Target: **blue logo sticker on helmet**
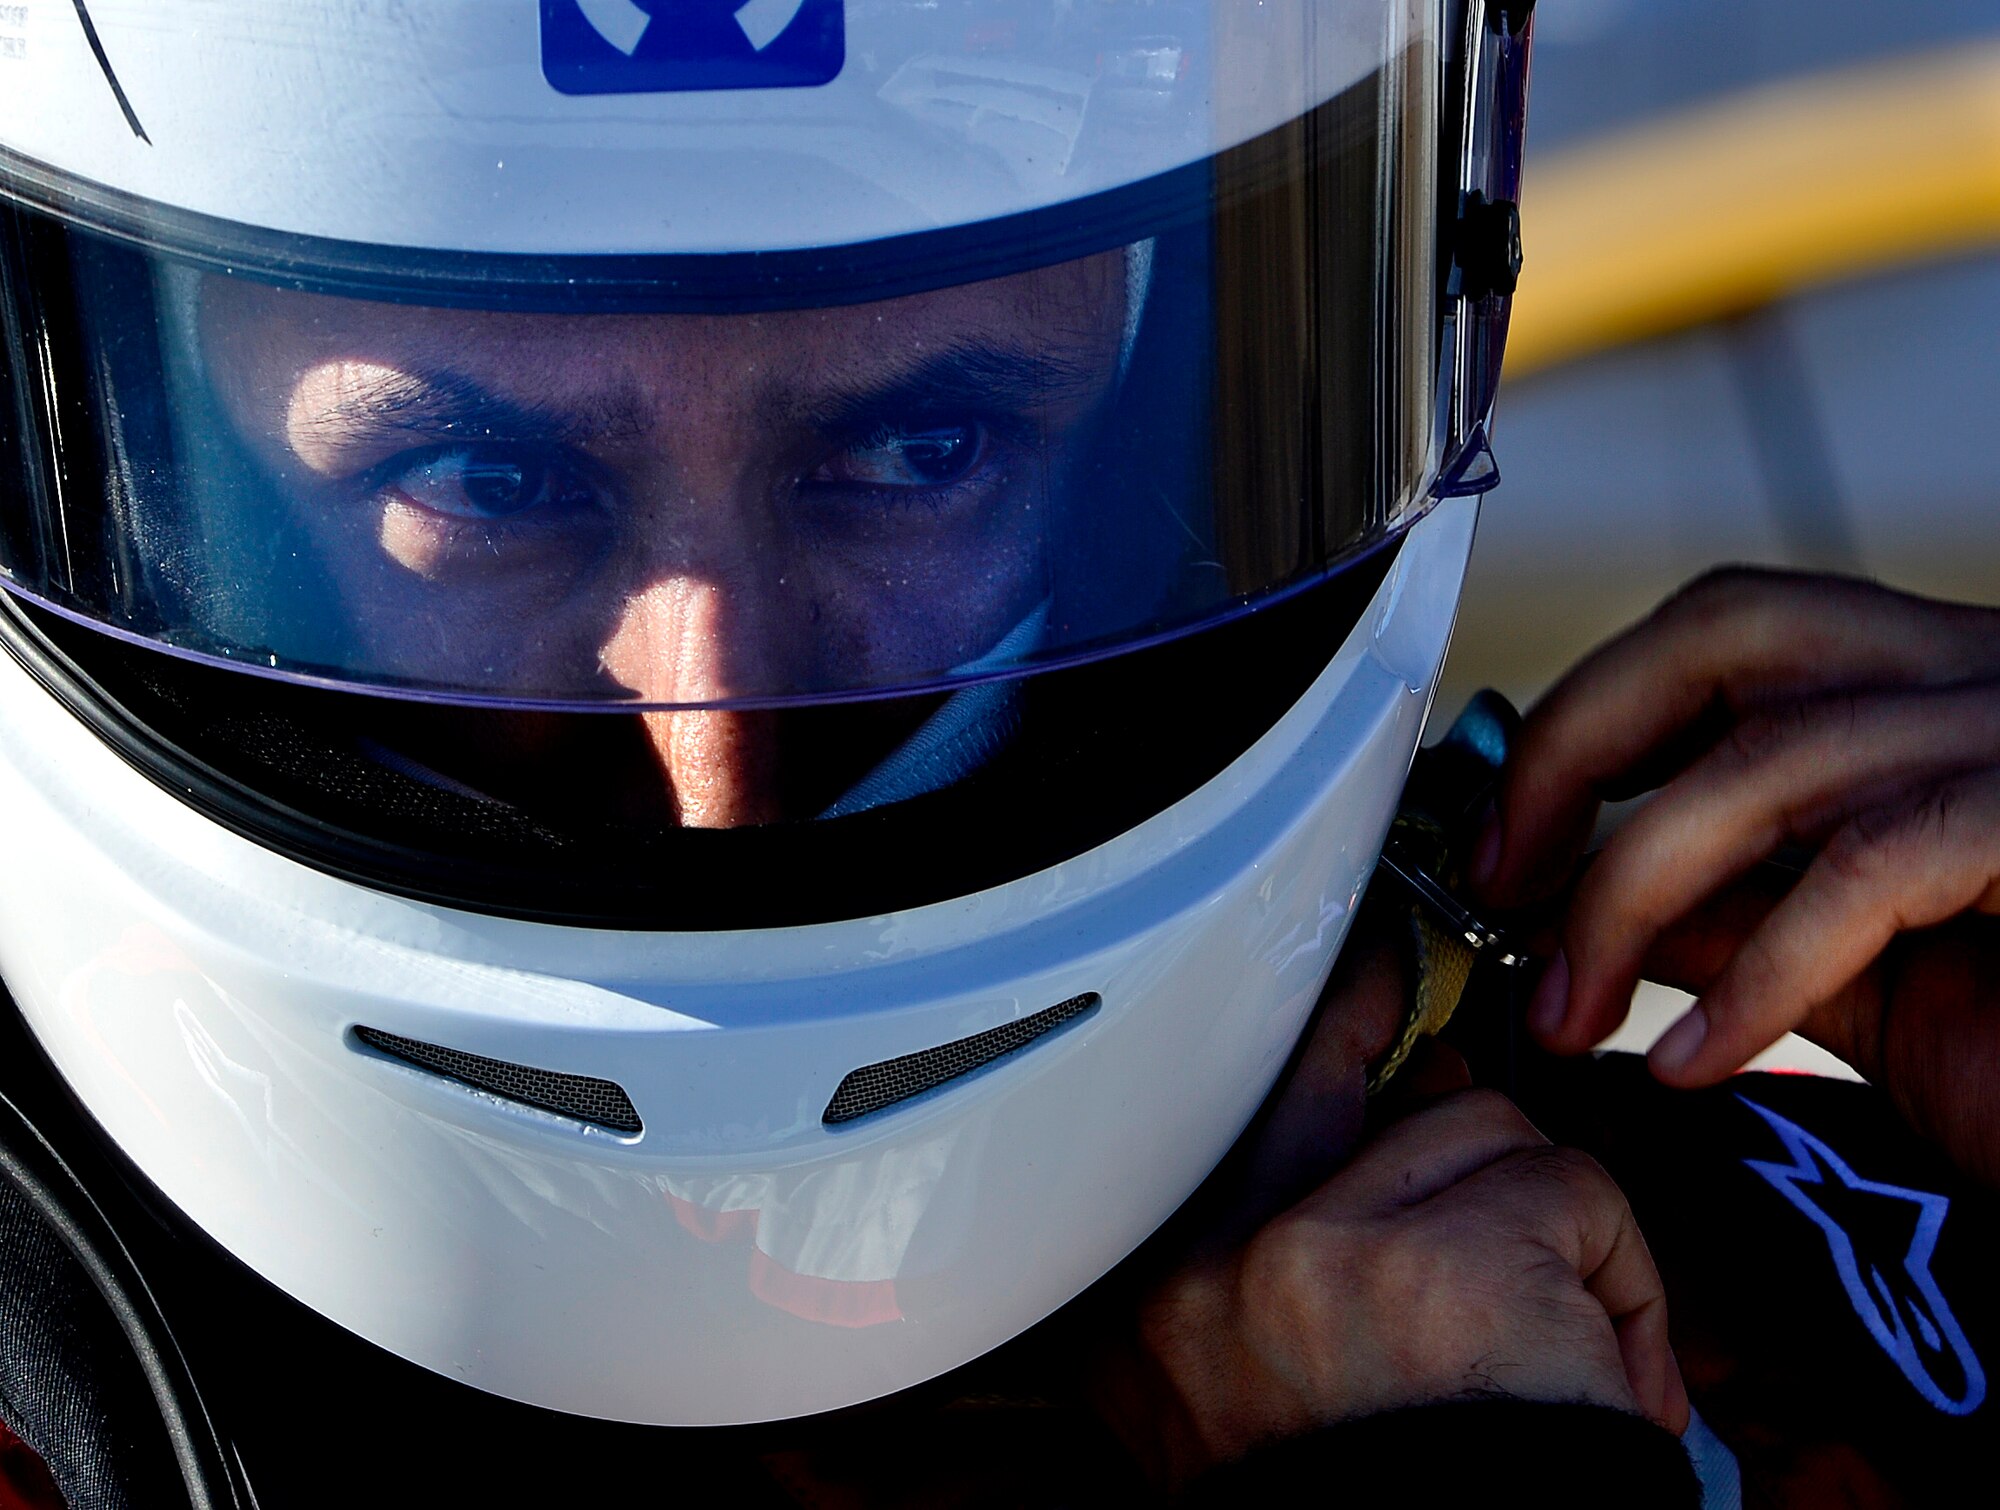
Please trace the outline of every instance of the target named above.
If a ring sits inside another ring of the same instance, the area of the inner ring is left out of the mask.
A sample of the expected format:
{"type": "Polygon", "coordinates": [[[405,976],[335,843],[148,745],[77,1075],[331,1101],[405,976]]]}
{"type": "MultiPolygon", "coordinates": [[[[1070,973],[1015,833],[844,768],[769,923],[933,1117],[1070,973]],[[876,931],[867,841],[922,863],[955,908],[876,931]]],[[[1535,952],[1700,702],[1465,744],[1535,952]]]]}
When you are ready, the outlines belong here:
{"type": "Polygon", "coordinates": [[[845,58],[843,0],[541,0],[543,73],[560,92],[577,95],[819,86],[836,78],[845,58]]]}

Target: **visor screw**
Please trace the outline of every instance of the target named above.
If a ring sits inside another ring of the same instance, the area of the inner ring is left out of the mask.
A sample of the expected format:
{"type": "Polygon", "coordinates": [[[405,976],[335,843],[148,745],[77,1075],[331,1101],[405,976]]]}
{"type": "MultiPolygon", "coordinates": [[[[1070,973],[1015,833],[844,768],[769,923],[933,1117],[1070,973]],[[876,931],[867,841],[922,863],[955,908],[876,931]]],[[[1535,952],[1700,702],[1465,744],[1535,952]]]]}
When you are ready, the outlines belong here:
{"type": "Polygon", "coordinates": [[[1474,190],[1462,195],[1455,231],[1453,264],[1447,291],[1453,296],[1473,300],[1493,295],[1510,295],[1515,291],[1523,260],[1518,205],[1508,200],[1488,201],[1480,191],[1474,190]]]}

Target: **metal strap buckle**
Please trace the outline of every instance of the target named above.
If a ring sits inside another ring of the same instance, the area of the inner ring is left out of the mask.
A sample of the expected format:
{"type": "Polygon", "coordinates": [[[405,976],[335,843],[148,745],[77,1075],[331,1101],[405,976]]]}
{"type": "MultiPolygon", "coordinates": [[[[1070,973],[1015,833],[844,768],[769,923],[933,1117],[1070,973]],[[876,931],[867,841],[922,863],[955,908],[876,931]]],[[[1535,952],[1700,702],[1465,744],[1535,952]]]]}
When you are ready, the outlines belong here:
{"type": "Polygon", "coordinates": [[[1413,862],[1392,841],[1381,857],[1381,866],[1398,879],[1410,893],[1440,919],[1446,931],[1473,949],[1480,960],[1491,960],[1505,967],[1520,968],[1531,964],[1533,959],[1511,941],[1505,932],[1483,921],[1462,904],[1438,879],[1413,862]]]}

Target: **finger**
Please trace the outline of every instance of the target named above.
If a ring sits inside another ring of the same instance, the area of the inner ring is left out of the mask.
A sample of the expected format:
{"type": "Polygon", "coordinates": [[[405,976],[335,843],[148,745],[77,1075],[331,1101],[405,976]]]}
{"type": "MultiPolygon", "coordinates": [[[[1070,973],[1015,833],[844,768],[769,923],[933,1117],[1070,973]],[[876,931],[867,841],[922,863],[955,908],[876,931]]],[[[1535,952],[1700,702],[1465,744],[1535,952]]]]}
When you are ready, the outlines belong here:
{"type": "Polygon", "coordinates": [[[1346,1167],[1294,1209],[1307,1217],[1319,1211],[1388,1210],[1421,1202],[1510,1154],[1547,1145],[1547,1141],[1506,1097],[1488,1088],[1456,1091],[1386,1126],[1346,1167]]]}
{"type": "Polygon", "coordinates": [[[1569,967],[1568,995],[1559,1021],[1547,1005],[1534,1025],[1551,1048],[1574,1053],[1601,1040],[1622,1020],[1643,962],[1664,930],[1709,895],[1785,844],[1815,841],[1839,821],[1914,783],[1991,764],[2000,752],[2000,687],[1983,683],[1952,689],[1833,695],[1753,714],[1643,808],[1612,837],[1578,885],[1562,929],[1562,948],[1569,967]]]}
{"type": "Polygon", "coordinates": [[[1678,1360],[1669,1342],[1667,1349],[1668,1372],[1666,1410],[1660,1422],[1677,1435],[1684,1435],[1692,1421],[1691,1401],[1678,1360]]]}
{"type": "Polygon", "coordinates": [[[1575,1149],[1547,1147],[1517,1153],[1487,1167],[1440,1197],[1441,1202],[1475,1212],[1496,1231],[1524,1231],[1570,1266],[1603,1310],[1613,1332],[1636,1403],[1650,1417],[1670,1425],[1676,1413],[1677,1372],[1668,1338],[1666,1297],[1663,1283],[1623,1192],[1598,1162],[1575,1149]]]}
{"type": "Polygon", "coordinates": [[[2000,772],[1951,780],[1884,810],[1859,816],[1839,831],[1789,895],[1751,936],[1709,990],[1654,1047],[1649,1058],[1656,1076],[1670,1084],[1690,1087],[1712,1083],[1733,1071],[1850,986],[1900,933],[1933,926],[1969,910],[2000,911],[2000,772]]]}
{"type": "Polygon", "coordinates": [[[1704,577],[1575,668],[1529,715],[1501,783],[1498,836],[1474,889],[1489,906],[1512,907],[1534,900],[1559,886],[1587,840],[1598,801],[1607,796],[1644,790],[1674,766],[1711,711],[1739,714],[1779,696],[1896,685],[1941,685],[1993,674],[2000,666],[1990,612],[1919,599],[1853,580],[1735,569],[1704,577]]]}
{"type": "MultiPolygon", "coordinates": [[[[1797,883],[1800,873],[1768,866],[1705,901],[1691,915],[1675,924],[1657,941],[1642,970],[1642,978],[1698,996],[1710,991],[1742,948],[1797,883]]],[[[1848,1064],[1870,1082],[1880,1082],[1885,1071],[1876,1026],[1882,1009],[1882,961],[1878,961],[1820,1004],[1793,1029],[1848,1064]]],[[[1953,999],[1975,995],[1956,980],[1950,989],[1953,999]]]]}
{"type": "Polygon", "coordinates": [[[1722,974],[1737,953],[1799,881],[1799,871],[1760,866],[1737,881],[1714,892],[1657,936],[1642,965],[1640,978],[1696,995],[1706,992],[1722,974]]]}
{"type": "Polygon", "coordinates": [[[1625,1373],[1641,1411],[1657,1423],[1678,1434],[1685,1432],[1691,1407],[1668,1335],[1667,1310],[1663,1301],[1612,1321],[1625,1373]]]}

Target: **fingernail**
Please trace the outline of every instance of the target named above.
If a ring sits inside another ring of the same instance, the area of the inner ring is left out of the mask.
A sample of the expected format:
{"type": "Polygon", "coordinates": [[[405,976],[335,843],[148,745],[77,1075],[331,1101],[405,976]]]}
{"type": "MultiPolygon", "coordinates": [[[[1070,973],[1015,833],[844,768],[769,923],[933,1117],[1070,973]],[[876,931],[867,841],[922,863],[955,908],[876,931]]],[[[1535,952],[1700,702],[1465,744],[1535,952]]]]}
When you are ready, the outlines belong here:
{"type": "Polygon", "coordinates": [[[1560,1028],[1567,1009],[1570,975],[1566,954],[1559,952],[1548,963],[1535,989],[1526,1013],[1527,1026],[1537,1037],[1547,1038],[1553,1036],[1560,1028]]]}
{"type": "Polygon", "coordinates": [[[1474,891],[1484,891],[1496,875],[1501,851],[1501,827],[1496,805],[1489,804],[1483,818],[1468,862],[1467,879],[1474,891]]]}
{"type": "Polygon", "coordinates": [[[1691,1007],[1654,1045],[1647,1056],[1655,1072],[1675,1073],[1684,1068],[1698,1052],[1707,1035],[1709,1025],[1705,1012],[1698,1005],[1691,1007]]]}

